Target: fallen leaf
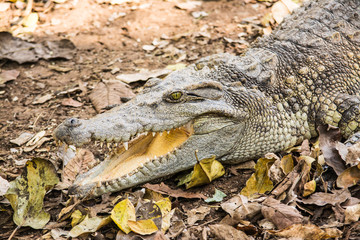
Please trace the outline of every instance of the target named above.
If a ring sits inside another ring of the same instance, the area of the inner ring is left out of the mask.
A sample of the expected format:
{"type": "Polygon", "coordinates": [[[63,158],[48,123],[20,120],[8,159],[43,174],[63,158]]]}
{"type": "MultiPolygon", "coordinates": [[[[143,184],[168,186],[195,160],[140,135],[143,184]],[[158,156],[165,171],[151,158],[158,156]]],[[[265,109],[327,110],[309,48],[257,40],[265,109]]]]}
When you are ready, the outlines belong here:
{"type": "Polygon", "coordinates": [[[329,236],[326,231],[321,229],[317,226],[312,224],[304,224],[306,225],[299,224],[295,224],[290,226],[289,227],[278,231],[274,231],[270,230],[268,231],[271,235],[275,235],[275,236],[294,239],[305,240],[318,240],[341,237],[342,233],[340,230],[336,229],[332,232],[334,235],[329,236]]]}
{"type": "Polygon", "coordinates": [[[209,203],[212,202],[220,202],[224,199],[223,198],[227,196],[226,194],[219,190],[215,188],[215,192],[214,195],[210,198],[205,199],[205,202],[209,203]]]}
{"type": "Polygon", "coordinates": [[[65,73],[70,71],[74,69],[73,68],[67,67],[63,67],[55,65],[48,65],[48,68],[54,70],[58,72],[63,72],[65,73]]]}
{"type": "Polygon", "coordinates": [[[38,104],[42,104],[54,98],[53,94],[51,93],[50,93],[43,95],[39,95],[36,97],[35,98],[32,103],[34,105],[38,104]]]}
{"type": "Polygon", "coordinates": [[[116,76],[116,79],[120,80],[128,84],[131,83],[139,81],[146,81],[151,78],[160,78],[164,77],[170,73],[171,72],[173,72],[169,69],[159,69],[155,70],[151,70],[153,71],[147,70],[143,70],[142,72],[130,74],[120,74],[116,76]]]}
{"type": "Polygon", "coordinates": [[[69,235],[71,238],[77,237],[85,233],[90,233],[98,231],[99,229],[108,224],[112,221],[111,220],[110,216],[106,217],[93,217],[91,218],[87,215],[81,223],[75,226],[70,230],[69,235]]]}
{"type": "Polygon", "coordinates": [[[75,210],[71,215],[71,226],[74,227],[74,226],[79,224],[80,222],[84,220],[86,216],[81,213],[81,211],[77,210],[75,210]]]}
{"type": "Polygon", "coordinates": [[[345,219],[344,223],[347,224],[349,224],[353,222],[357,222],[359,220],[360,216],[360,204],[356,204],[356,205],[346,207],[345,212],[345,219]]]}
{"type": "Polygon", "coordinates": [[[211,182],[215,179],[220,177],[225,174],[225,170],[221,163],[215,159],[215,155],[210,158],[206,158],[199,161],[195,164],[193,172],[190,179],[190,182],[186,183],[186,189],[193,187],[202,185],[207,184],[211,182]]]}
{"type": "Polygon", "coordinates": [[[357,166],[355,166],[348,168],[339,175],[336,181],[336,186],[340,188],[348,188],[353,186],[359,183],[360,179],[360,164],[357,166]]]}
{"type": "Polygon", "coordinates": [[[255,216],[260,213],[262,206],[262,205],[256,202],[249,202],[247,197],[239,194],[233,197],[227,201],[221,204],[222,209],[228,213],[229,213],[232,218],[236,221],[239,221],[245,219],[251,219],[255,216]]]}
{"type": "Polygon", "coordinates": [[[348,189],[343,189],[339,190],[332,190],[333,193],[329,193],[319,192],[313,193],[309,198],[300,200],[299,198],[298,201],[303,203],[306,204],[314,204],[318,206],[324,206],[328,204],[335,206],[336,204],[340,204],[345,202],[345,201],[351,197],[351,195],[348,189]]]}
{"type": "Polygon", "coordinates": [[[310,195],[315,192],[316,188],[316,181],[314,180],[312,180],[308,182],[304,185],[303,197],[306,197],[310,195]]]}
{"type": "Polygon", "coordinates": [[[34,134],[28,132],[24,132],[20,134],[20,136],[15,139],[10,140],[10,142],[19,146],[23,145],[24,144],[30,140],[34,135],[34,134]]]}
{"type": "Polygon", "coordinates": [[[292,157],[292,154],[289,154],[282,157],[281,162],[281,169],[283,170],[284,174],[288,174],[289,173],[293,170],[294,166],[294,161],[292,157]]]}
{"type": "Polygon", "coordinates": [[[183,10],[192,10],[197,7],[202,5],[202,2],[200,1],[188,1],[184,2],[180,2],[176,3],[175,7],[183,10]]]}
{"type": "Polygon", "coordinates": [[[255,194],[260,194],[264,193],[273,189],[273,184],[268,175],[268,171],[271,166],[275,161],[275,159],[260,158],[257,162],[255,166],[255,173],[253,173],[251,177],[247,180],[246,185],[241,191],[241,194],[245,196],[249,197],[255,194]]]}
{"type": "Polygon", "coordinates": [[[143,235],[148,235],[158,231],[158,227],[157,227],[152,219],[147,219],[145,220],[140,220],[136,221],[128,220],[128,225],[131,230],[136,233],[143,235]]]}
{"type": "Polygon", "coordinates": [[[197,198],[204,199],[204,201],[207,197],[201,193],[198,193],[186,192],[180,189],[171,189],[170,187],[163,183],[157,184],[152,184],[146,183],[148,184],[144,184],[143,187],[147,188],[153,191],[168,195],[176,198],[180,197],[185,198],[197,198]]]}
{"type": "Polygon", "coordinates": [[[122,231],[128,234],[131,230],[128,224],[128,220],[134,221],[136,220],[135,211],[135,209],[132,203],[127,199],[126,199],[115,205],[115,206],[111,212],[111,218],[122,231]]]}
{"type": "Polygon", "coordinates": [[[129,87],[129,86],[119,81],[114,80],[110,81],[103,81],[97,84],[89,96],[89,97],[95,108],[98,113],[102,112],[106,106],[117,105],[122,103],[122,98],[131,98],[135,96],[135,95],[129,87]]]}
{"type": "MultiPolygon", "coordinates": [[[[350,147],[346,148],[347,152],[345,159],[344,157],[342,158],[346,160],[346,163],[350,165],[350,166],[354,166],[359,164],[360,158],[360,142],[358,142],[350,147]]],[[[341,156],[341,150],[339,146],[337,146],[337,148],[341,156]]],[[[343,144],[342,144],[344,148],[347,147],[343,144]]]]}
{"type": "Polygon", "coordinates": [[[3,196],[8,190],[10,186],[10,183],[5,179],[0,176],[0,196],[3,196]]]}
{"type": "Polygon", "coordinates": [[[2,70],[0,73],[0,85],[3,84],[4,84],[10,81],[15,80],[19,76],[20,72],[21,71],[15,70],[2,70]]]}
{"type": "Polygon", "coordinates": [[[62,100],[61,104],[64,106],[79,107],[83,106],[83,103],[77,101],[71,98],[66,98],[62,100]]]}
{"type": "Polygon", "coordinates": [[[228,225],[222,224],[217,224],[213,225],[210,225],[209,227],[214,235],[216,236],[216,239],[226,240],[231,239],[252,240],[253,238],[246,235],[244,232],[240,231],[233,227],[228,225]]]}
{"type": "Polygon", "coordinates": [[[187,217],[188,215],[187,221],[188,225],[192,226],[192,225],[198,221],[202,220],[210,213],[211,209],[210,207],[206,206],[200,206],[200,207],[186,211],[187,217]]]}
{"type": "Polygon", "coordinates": [[[13,220],[19,226],[29,226],[35,229],[42,229],[50,219],[50,214],[49,214],[43,210],[43,200],[46,192],[50,190],[59,180],[57,176],[55,168],[51,162],[44,159],[36,158],[27,162],[26,171],[10,183],[10,187],[5,195],[5,197],[9,200],[14,211],[13,220]]]}
{"type": "Polygon", "coordinates": [[[13,37],[10,33],[6,32],[0,32],[0,59],[6,59],[17,62],[20,64],[27,62],[35,62],[42,58],[43,59],[63,58],[67,59],[71,59],[75,52],[75,45],[69,40],[63,39],[59,41],[45,41],[41,43],[34,43],[28,42],[19,38],[13,37]]]}
{"type": "Polygon", "coordinates": [[[281,203],[280,201],[275,199],[271,197],[268,197],[263,203],[263,207],[261,210],[262,213],[265,218],[270,221],[273,222],[278,229],[282,229],[291,226],[291,225],[301,223],[303,219],[303,217],[299,211],[294,207],[281,203]]]}
{"type": "Polygon", "coordinates": [[[282,0],[277,2],[272,6],[271,10],[273,17],[278,24],[282,22],[284,18],[288,15],[295,9],[299,7],[299,5],[294,2],[290,0],[282,0]]]}
{"type": "Polygon", "coordinates": [[[339,129],[332,127],[320,126],[318,127],[319,135],[319,143],[321,150],[323,153],[325,160],[326,163],[333,168],[335,172],[339,175],[346,169],[345,163],[342,159],[337,149],[336,148],[337,142],[341,140],[341,134],[339,129]]]}

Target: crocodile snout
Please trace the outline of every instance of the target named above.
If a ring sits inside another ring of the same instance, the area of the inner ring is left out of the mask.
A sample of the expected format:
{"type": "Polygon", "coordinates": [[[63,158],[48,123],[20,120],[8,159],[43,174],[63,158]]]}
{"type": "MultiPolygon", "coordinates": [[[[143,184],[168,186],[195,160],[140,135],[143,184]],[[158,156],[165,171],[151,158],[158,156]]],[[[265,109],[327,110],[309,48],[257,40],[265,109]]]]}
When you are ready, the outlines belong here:
{"type": "Polygon", "coordinates": [[[75,118],[71,118],[67,119],[54,130],[53,137],[54,137],[56,141],[60,141],[65,143],[71,145],[75,144],[79,146],[86,142],[90,141],[89,137],[90,137],[89,133],[82,127],[84,126],[82,120],[75,118]]]}

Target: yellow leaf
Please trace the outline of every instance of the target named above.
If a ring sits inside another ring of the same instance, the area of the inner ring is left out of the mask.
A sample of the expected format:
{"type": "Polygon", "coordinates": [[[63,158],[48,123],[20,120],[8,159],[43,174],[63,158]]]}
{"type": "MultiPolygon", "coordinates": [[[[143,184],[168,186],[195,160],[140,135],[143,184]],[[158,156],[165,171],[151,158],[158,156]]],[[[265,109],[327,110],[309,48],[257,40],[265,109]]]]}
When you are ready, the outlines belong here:
{"type": "Polygon", "coordinates": [[[69,231],[69,236],[74,238],[79,236],[82,234],[86,233],[95,232],[97,231],[102,227],[110,223],[111,222],[111,218],[109,216],[104,218],[100,217],[97,217],[89,218],[87,215],[82,222],[74,227],[69,231]]]}
{"type": "Polygon", "coordinates": [[[264,193],[273,189],[273,184],[268,175],[268,171],[271,166],[275,161],[275,159],[260,158],[255,166],[255,173],[253,173],[246,183],[246,186],[242,189],[241,194],[242,195],[249,197],[255,194],[260,194],[264,193]]]}
{"type": "Polygon", "coordinates": [[[72,220],[71,222],[71,226],[73,227],[78,224],[82,221],[83,221],[85,217],[79,210],[75,210],[71,215],[72,220]]]}
{"type": "Polygon", "coordinates": [[[186,189],[188,189],[192,187],[210,183],[210,182],[219,177],[220,177],[225,174],[225,172],[224,168],[220,162],[216,160],[215,161],[215,156],[210,157],[212,158],[206,158],[201,160],[199,163],[195,164],[193,174],[192,174],[190,182],[186,184],[186,189]]]}
{"type": "Polygon", "coordinates": [[[35,229],[42,229],[50,219],[50,215],[43,210],[43,200],[45,193],[53,187],[59,180],[57,176],[55,168],[51,162],[44,159],[36,158],[26,163],[26,169],[21,176],[17,177],[14,181],[10,182],[10,186],[5,196],[9,200],[14,211],[13,220],[19,226],[29,226],[35,229]]]}
{"type": "Polygon", "coordinates": [[[111,213],[111,217],[113,220],[121,230],[125,232],[126,234],[130,232],[131,230],[128,224],[129,219],[130,220],[135,221],[136,219],[135,213],[135,209],[132,203],[127,199],[126,199],[116,204],[111,213]]]}
{"type": "Polygon", "coordinates": [[[169,198],[164,198],[161,200],[154,203],[160,208],[162,216],[163,217],[171,211],[171,202],[169,198]]]}
{"type": "Polygon", "coordinates": [[[152,219],[147,219],[145,220],[134,221],[130,220],[128,221],[128,225],[129,227],[132,231],[141,235],[148,235],[158,231],[158,227],[157,227],[152,219]]]}
{"type": "Polygon", "coordinates": [[[309,196],[311,194],[315,192],[316,188],[316,184],[315,180],[312,180],[304,184],[304,188],[303,197],[309,196]]]}
{"type": "Polygon", "coordinates": [[[285,156],[281,159],[281,168],[285,174],[287,174],[293,170],[294,166],[292,155],[293,154],[289,154],[285,156]]]}
{"type": "Polygon", "coordinates": [[[25,17],[22,23],[25,27],[33,28],[36,27],[39,17],[37,13],[31,13],[26,17],[25,17]]]}

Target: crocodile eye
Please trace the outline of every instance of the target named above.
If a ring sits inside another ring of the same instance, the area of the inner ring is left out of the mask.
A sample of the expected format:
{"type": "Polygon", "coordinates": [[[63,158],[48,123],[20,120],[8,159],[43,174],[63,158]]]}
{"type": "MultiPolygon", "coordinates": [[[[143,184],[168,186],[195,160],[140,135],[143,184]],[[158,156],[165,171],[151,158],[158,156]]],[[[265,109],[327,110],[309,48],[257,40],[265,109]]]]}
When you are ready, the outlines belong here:
{"type": "Polygon", "coordinates": [[[183,95],[182,92],[181,92],[177,91],[179,92],[174,92],[170,94],[170,96],[171,100],[175,100],[175,101],[180,99],[182,96],[183,95]]]}

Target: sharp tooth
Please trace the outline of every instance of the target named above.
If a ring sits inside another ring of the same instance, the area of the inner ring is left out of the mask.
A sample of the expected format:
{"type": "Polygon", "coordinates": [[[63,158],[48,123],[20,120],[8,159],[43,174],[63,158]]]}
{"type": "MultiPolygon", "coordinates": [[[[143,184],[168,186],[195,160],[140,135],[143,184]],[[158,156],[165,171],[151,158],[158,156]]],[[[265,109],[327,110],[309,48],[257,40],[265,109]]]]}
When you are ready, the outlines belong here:
{"type": "Polygon", "coordinates": [[[170,130],[169,131],[168,129],[167,134],[170,134],[170,130]]]}
{"type": "Polygon", "coordinates": [[[156,133],[157,132],[152,132],[152,136],[155,137],[156,133]]]}
{"type": "Polygon", "coordinates": [[[146,131],[143,133],[146,135],[148,135],[148,132],[146,131]]]}
{"type": "Polygon", "coordinates": [[[104,142],[100,142],[100,147],[103,148],[104,142]]]}
{"type": "Polygon", "coordinates": [[[108,142],[107,144],[107,148],[110,149],[111,147],[111,143],[108,142]]]}
{"type": "Polygon", "coordinates": [[[159,135],[162,136],[163,134],[163,132],[160,132],[159,135]]]}
{"type": "Polygon", "coordinates": [[[144,166],[144,164],[142,163],[140,163],[140,167],[143,168],[144,166]]]}
{"type": "Polygon", "coordinates": [[[126,151],[127,149],[128,151],[128,142],[124,142],[123,145],[126,151]]]}

